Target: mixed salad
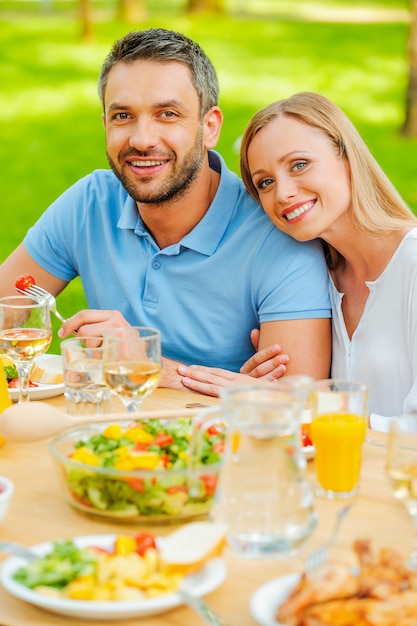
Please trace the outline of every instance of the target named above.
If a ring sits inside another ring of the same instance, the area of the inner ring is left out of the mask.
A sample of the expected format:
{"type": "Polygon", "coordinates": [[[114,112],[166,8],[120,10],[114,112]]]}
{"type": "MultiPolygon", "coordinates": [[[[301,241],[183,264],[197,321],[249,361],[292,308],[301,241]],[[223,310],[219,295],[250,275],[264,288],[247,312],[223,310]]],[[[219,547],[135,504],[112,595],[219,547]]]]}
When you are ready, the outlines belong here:
{"type": "Polygon", "coordinates": [[[180,574],[169,571],[161,561],[159,551],[153,535],[147,532],[140,532],[135,535],[123,534],[116,536],[107,549],[100,546],[79,547],[71,539],[54,542],[51,552],[30,562],[26,566],[19,568],[13,576],[16,581],[38,592],[52,597],[91,601],[117,601],[143,599],[177,591],[182,579],[180,574]]]}
{"type": "Polygon", "coordinates": [[[201,456],[199,460],[199,470],[190,493],[187,470],[189,463],[189,449],[192,426],[191,418],[180,418],[175,420],[151,419],[131,422],[127,427],[118,423],[107,425],[104,430],[88,438],[76,441],[68,455],[69,461],[63,464],[65,481],[73,504],[79,508],[100,514],[130,518],[137,518],[141,516],[166,517],[190,517],[207,512],[211,506],[217,483],[217,477],[223,452],[225,435],[216,427],[209,428],[202,436],[201,456]]]}

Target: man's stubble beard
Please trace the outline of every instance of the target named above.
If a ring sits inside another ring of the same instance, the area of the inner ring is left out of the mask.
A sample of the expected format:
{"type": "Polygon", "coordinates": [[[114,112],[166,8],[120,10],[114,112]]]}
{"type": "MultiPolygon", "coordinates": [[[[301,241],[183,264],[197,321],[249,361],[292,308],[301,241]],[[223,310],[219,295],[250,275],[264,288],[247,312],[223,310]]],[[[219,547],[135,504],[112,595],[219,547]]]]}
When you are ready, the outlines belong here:
{"type": "MultiPolygon", "coordinates": [[[[161,188],[152,192],[142,188],[142,183],[135,184],[130,179],[122,170],[119,170],[114,162],[106,151],[107,158],[112,171],[119,180],[129,195],[138,203],[155,204],[166,202],[176,197],[181,197],[189,188],[197,176],[203,165],[203,155],[204,151],[203,142],[203,129],[201,125],[199,131],[193,146],[185,156],[179,171],[175,169],[170,179],[161,184],[161,188]]],[[[145,184],[153,178],[144,176],[140,180],[145,184]]],[[[140,153],[137,153],[138,158],[150,155],[145,152],[140,153]]],[[[157,155],[152,154],[153,158],[157,158],[157,155]]],[[[178,169],[178,163],[176,160],[175,164],[178,169]]]]}

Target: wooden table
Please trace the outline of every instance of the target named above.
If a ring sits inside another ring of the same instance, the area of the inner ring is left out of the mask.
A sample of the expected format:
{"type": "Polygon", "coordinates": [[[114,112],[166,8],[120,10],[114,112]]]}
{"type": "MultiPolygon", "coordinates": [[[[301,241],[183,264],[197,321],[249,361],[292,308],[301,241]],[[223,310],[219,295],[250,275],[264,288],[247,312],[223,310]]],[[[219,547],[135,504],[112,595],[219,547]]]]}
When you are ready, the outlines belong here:
{"type": "MultiPolygon", "coordinates": [[[[0,473],[14,480],[15,492],[8,515],[0,527],[0,540],[14,540],[28,546],[53,539],[103,533],[114,533],[125,527],[83,515],[66,504],[47,447],[47,441],[28,444],[6,444],[0,451],[0,473]]],[[[341,529],[338,541],[332,553],[332,557],[355,563],[351,548],[353,539],[371,537],[376,548],[383,546],[397,547],[406,558],[413,546],[413,527],[405,508],[393,498],[384,470],[385,448],[364,443],[360,493],[341,529]]],[[[207,597],[208,602],[227,620],[230,626],[257,626],[249,611],[249,600],[252,593],[262,584],[281,575],[301,569],[304,556],[329,536],[337,510],[342,506],[341,502],[316,499],[316,506],[319,522],[316,530],[296,556],[270,560],[246,560],[225,551],[224,557],[228,571],[227,579],[222,586],[207,597]]],[[[41,610],[16,599],[0,587],[0,626],[75,626],[88,626],[95,623],[88,620],[66,618],[41,610]]],[[[191,401],[213,404],[216,400],[185,392],[159,389],[144,403],[144,409],[181,408],[191,401]]],[[[147,626],[196,626],[203,621],[186,607],[179,607],[159,616],[143,618],[142,623],[147,626]]],[[[169,526],[153,526],[153,530],[158,534],[165,534],[171,530],[169,526]]],[[[124,626],[138,626],[140,620],[123,620],[124,626]]],[[[63,397],[48,401],[63,408],[63,397]]],[[[313,482],[313,463],[309,462],[309,476],[313,482]]],[[[136,525],[126,527],[134,530],[142,528],[136,525]]],[[[0,561],[8,557],[0,554],[0,561]]]]}

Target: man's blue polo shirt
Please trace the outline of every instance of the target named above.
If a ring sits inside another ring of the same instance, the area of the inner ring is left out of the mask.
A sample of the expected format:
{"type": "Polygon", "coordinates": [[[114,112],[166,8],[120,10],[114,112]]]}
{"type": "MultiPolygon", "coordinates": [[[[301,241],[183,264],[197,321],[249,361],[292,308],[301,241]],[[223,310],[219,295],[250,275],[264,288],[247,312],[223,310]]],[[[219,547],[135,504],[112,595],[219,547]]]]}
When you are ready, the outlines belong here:
{"type": "Polygon", "coordinates": [[[300,243],[279,231],[249,195],[237,175],[228,170],[222,158],[214,151],[209,154],[211,167],[221,172],[220,184],[213,202],[203,219],[179,243],[160,250],[142,222],[135,203],[110,170],[97,170],[77,182],[53,203],[29,231],[24,241],[25,248],[32,258],[48,272],[65,281],[81,276],[89,307],[99,309],[118,309],[131,324],[155,327],[161,331],[164,356],[189,364],[203,364],[237,371],[254,352],[249,332],[264,321],[331,317],[326,269],[320,242],[300,243]]]}

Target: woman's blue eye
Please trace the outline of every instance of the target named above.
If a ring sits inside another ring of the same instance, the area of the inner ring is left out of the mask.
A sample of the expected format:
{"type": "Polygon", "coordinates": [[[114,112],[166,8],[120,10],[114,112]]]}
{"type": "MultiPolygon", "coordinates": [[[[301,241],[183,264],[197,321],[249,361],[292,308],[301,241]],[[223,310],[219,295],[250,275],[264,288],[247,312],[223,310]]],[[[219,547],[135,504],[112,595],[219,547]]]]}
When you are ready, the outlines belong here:
{"type": "Polygon", "coordinates": [[[259,182],[257,186],[258,189],[264,189],[266,188],[273,183],[273,180],[270,178],[266,179],[265,179],[259,182]]]}
{"type": "Polygon", "coordinates": [[[301,171],[306,167],[307,163],[306,161],[302,161],[298,162],[293,165],[293,169],[294,169],[297,171],[301,171]]]}

